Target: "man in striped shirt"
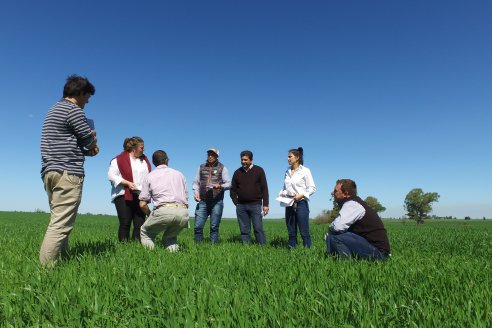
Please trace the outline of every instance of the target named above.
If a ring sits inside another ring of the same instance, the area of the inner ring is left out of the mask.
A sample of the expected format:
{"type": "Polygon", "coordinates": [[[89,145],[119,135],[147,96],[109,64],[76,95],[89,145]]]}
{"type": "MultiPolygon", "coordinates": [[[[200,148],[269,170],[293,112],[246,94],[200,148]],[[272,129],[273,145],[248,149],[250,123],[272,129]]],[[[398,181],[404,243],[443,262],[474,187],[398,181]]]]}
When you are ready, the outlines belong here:
{"type": "Polygon", "coordinates": [[[96,132],[90,128],[83,110],[89,99],[96,92],[94,87],[86,78],[75,75],[68,76],[63,92],[63,98],[54,105],[48,112],[43,125],[41,140],[41,175],[50,205],[51,217],[40,251],[40,261],[43,266],[52,266],[60,256],[68,254],[68,237],[73,227],[81,199],[84,176],[84,156],[96,156],[99,151],[96,138],[96,132]]]}

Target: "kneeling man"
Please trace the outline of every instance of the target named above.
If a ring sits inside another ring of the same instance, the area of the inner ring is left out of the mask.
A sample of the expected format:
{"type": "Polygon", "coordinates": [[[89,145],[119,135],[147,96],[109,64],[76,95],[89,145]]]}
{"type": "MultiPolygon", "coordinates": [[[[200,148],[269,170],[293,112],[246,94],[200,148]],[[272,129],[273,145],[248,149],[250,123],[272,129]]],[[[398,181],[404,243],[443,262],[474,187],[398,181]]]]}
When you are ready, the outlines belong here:
{"type": "Polygon", "coordinates": [[[356,183],[349,179],[341,179],[336,182],[335,188],[332,194],[337,202],[340,209],[339,216],[331,223],[328,233],[326,237],[327,253],[345,258],[357,257],[375,260],[383,260],[390,256],[390,247],[388,237],[382,221],[376,212],[357,196],[357,192],[356,183]]]}
{"type": "Polygon", "coordinates": [[[168,167],[168,157],[165,151],[157,150],[151,158],[156,169],[149,173],[145,179],[139,197],[139,204],[144,214],[148,217],[141,229],[141,242],[143,246],[154,250],[154,240],[157,234],[163,231],[162,241],[167,250],[171,252],[178,251],[177,236],[183,228],[187,225],[189,217],[188,210],[188,194],[185,176],[180,172],[168,167]],[[152,213],[147,205],[151,200],[154,207],[152,213]]]}

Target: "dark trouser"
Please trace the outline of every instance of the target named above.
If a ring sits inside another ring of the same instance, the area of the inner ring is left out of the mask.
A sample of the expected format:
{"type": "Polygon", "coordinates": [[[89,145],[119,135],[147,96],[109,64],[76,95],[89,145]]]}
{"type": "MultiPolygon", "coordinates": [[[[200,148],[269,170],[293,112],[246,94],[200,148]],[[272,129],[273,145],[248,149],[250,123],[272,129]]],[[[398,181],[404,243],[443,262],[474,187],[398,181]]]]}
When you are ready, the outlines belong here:
{"type": "Polygon", "coordinates": [[[138,194],[133,194],[133,201],[126,201],[124,196],[119,196],[114,199],[114,202],[116,209],[119,221],[118,236],[119,241],[125,241],[129,240],[130,228],[133,221],[133,225],[132,240],[140,240],[140,229],[145,220],[145,215],[141,210],[139,206],[138,194]]]}
{"type": "Polygon", "coordinates": [[[251,229],[251,222],[253,226],[256,242],[262,245],[266,245],[266,238],[263,230],[262,213],[261,215],[262,208],[262,204],[236,204],[236,212],[237,216],[242,239],[243,243],[250,243],[251,241],[250,233],[251,229]]]}
{"type": "Polygon", "coordinates": [[[312,245],[311,238],[309,228],[309,206],[307,200],[301,200],[293,206],[286,207],[285,216],[289,239],[288,243],[290,247],[296,247],[297,243],[297,229],[299,228],[300,233],[303,240],[303,245],[308,248],[312,245]]]}
{"type": "Polygon", "coordinates": [[[348,232],[337,234],[330,232],[326,240],[328,254],[337,255],[343,258],[359,257],[374,260],[384,260],[387,256],[371,244],[363,237],[351,232],[348,232]]]}

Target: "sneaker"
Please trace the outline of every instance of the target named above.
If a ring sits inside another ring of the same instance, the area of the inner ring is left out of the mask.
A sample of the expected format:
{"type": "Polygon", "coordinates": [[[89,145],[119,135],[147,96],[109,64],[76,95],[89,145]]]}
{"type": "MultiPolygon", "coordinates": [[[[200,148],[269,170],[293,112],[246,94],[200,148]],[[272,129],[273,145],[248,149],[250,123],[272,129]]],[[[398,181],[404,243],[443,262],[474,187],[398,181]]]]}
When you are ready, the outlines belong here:
{"type": "Polygon", "coordinates": [[[165,249],[168,251],[172,253],[174,252],[178,252],[179,250],[179,246],[178,244],[174,244],[169,246],[165,249]]]}

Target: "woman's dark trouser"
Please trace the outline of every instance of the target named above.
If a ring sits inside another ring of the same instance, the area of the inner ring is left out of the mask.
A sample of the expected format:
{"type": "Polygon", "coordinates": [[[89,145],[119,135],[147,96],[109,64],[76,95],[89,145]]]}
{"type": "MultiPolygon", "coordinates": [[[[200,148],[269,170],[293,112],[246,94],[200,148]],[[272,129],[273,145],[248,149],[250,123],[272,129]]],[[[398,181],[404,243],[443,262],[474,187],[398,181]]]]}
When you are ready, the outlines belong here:
{"type": "Polygon", "coordinates": [[[285,215],[287,228],[289,237],[289,242],[288,240],[289,247],[296,247],[297,243],[297,228],[299,228],[300,233],[303,240],[303,245],[308,248],[311,247],[311,238],[309,228],[309,206],[307,200],[301,200],[293,206],[286,207],[285,215]]]}
{"type": "Polygon", "coordinates": [[[140,240],[140,229],[145,220],[145,215],[141,210],[139,206],[139,200],[137,194],[133,194],[133,201],[126,201],[123,196],[119,196],[114,199],[114,202],[116,209],[119,221],[118,236],[119,241],[126,241],[129,239],[130,229],[133,221],[133,225],[132,240],[140,240]]]}

